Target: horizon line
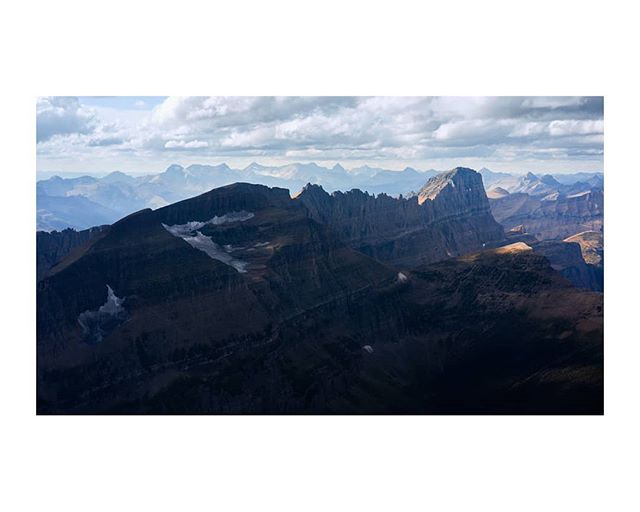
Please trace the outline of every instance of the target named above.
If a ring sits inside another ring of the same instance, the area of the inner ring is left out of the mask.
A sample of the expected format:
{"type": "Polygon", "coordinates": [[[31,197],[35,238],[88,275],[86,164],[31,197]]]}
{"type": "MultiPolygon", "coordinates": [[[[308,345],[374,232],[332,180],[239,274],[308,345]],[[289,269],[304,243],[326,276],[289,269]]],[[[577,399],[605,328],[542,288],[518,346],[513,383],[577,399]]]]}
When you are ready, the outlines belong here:
{"type": "Polygon", "coordinates": [[[80,171],[36,170],[36,174],[51,174],[50,178],[57,176],[63,178],[62,174],[76,176],[103,177],[115,173],[143,176],[161,174],[167,171],[170,167],[178,166],[185,170],[193,166],[214,167],[227,166],[230,170],[243,171],[254,165],[266,168],[281,168],[294,165],[313,165],[329,171],[338,166],[349,172],[357,169],[366,168],[391,172],[402,172],[409,169],[420,173],[435,172],[446,172],[461,167],[468,168],[480,172],[484,170],[501,174],[524,175],[531,173],[538,176],[559,174],[560,175],[584,173],[585,174],[604,174],[604,170],[583,170],[577,169],[569,171],[535,171],[525,170],[495,171],[485,166],[476,169],[467,165],[459,165],[444,169],[429,168],[425,169],[414,167],[408,165],[401,169],[395,169],[373,165],[367,162],[360,165],[348,167],[338,161],[333,166],[329,164],[323,165],[313,161],[306,162],[302,161],[292,161],[287,163],[274,165],[264,165],[254,160],[249,164],[243,167],[233,167],[226,162],[214,163],[192,163],[186,166],[175,162],[168,165],[161,171],[141,171],[117,169],[106,171],[80,171]]]}

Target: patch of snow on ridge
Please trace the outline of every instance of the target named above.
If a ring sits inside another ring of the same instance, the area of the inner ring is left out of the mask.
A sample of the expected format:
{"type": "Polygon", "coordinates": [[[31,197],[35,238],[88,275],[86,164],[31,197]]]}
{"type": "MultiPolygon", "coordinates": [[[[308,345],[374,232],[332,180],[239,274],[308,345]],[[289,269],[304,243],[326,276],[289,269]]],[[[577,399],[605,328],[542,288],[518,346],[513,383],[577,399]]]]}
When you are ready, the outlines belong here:
{"type": "Polygon", "coordinates": [[[124,299],[116,296],[112,288],[107,284],[107,291],[108,293],[107,300],[104,305],[101,306],[98,311],[105,314],[112,315],[116,315],[124,310],[122,306],[124,299]]]}
{"type": "Polygon", "coordinates": [[[163,224],[163,226],[168,231],[175,236],[189,235],[207,225],[221,225],[226,223],[246,221],[254,217],[254,213],[243,211],[232,212],[219,216],[215,216],[211,219],[203,222],[197,221],[191,221],[184,224],[179,224],[170,226],[163,224]]]}
{"type": "Polygon", "coordinates": [[[111,287],[107,284],[107,299],[105,303],[96,310],[88,310],[80,314],[77,320],[83,331],[86,343],[98,343],[102,341],[104,337],[127,318],[127,312],[123,306],[124,298],[118,298],[111,287]]]}
{"type": "Polygon", "coordinates": [[[231,212],[223,215],[219,217],[215,216],[205,223],[209,224],[218,225],[231,222],[245,221],[250,219],[254,217],[254,213],[242,210],[238,212],[231,212]]]}
{"type": "Polygon", "coordinates": [[[403,283],[408,281],[408,277],[404,274],[405,273],[399,272],[397,276],[398,282],[403,283]]]}
{"type": "Polygon", "coordinates": [[[211,238],[204,235],[199,231],[196,231],[196,234],[192,236],[189,235],[179,236],[193,247],[206,253],[210,257],[234,268],[241,273],[245,273],[248,263],[238,259],[233,258],[229,253],[214,242],[211,238]]]}
{"type": "Polygon", "coordinates": [[[581,197],[587,195],[591,193],[592,192],[588,190],[581,192],[572,194],[567,196],[567,198],[574,198],[581,197]]]}
{"type": "Polygon", "coordinates": [[[241,273],[245,273],[248,263],[232,257],[229,253],[235,249],[230,245],[226,245],[221,247],[209,237],[201,233],[200,229],[206,225],[220,225],[225,223],[246,221],[254,217],[254,213],[243,211],[238,212],[232,212],[219,216],[215,216],[208,221],[203,222],[197,221],[193,221],[182,224],[169,226],[163,223],[163,227],[170,233],[175,236],[181,238],[193,247],[204,252],[210,257],[232,267],[241,273]]]}

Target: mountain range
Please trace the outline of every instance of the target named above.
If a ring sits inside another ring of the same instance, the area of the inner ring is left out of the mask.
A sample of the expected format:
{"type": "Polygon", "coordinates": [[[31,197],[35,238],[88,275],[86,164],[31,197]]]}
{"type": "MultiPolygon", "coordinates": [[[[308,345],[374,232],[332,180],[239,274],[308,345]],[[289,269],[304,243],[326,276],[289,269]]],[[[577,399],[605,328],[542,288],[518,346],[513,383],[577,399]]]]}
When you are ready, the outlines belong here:
{"type": "Polygon", "coordinates": [[[83,229],[99,224],[111,223],[128,214],[143,208],[157,208],[204,192],[213,188],[237,182],[253,183],[299,191],[307,183],[319,184],[329,191],[358,188],[371,193],[386,193],[396,195],[418,188],[437,171],[417,171],[408,167],[402,171],[393,171],[365,166],[348,170],[337,164],[332,168],[322,167],[314,163],[303,164],[297,163],[280,166],[265,166],[253,163],[243,169],[233,169],[225,164],[215,165],[191,165],[185,168],[179,165],[171,165],[163,173],[135,176],[116,171],[103,177],[85,176],[66,178],[55,176],[37,182],[38,229],[50,231],[68,228],[83,229]]]}
{"type": "MultiPolygon", "coordinates": [[[[38,251],[43,253],[37,292],[37,406],[39,414],[56,413],[324,413],[603,413],[602,337],[602,294],[574,286],[587,275],[569,268],[599,255],[597,236],[582,234],[559,245],[558,256],[545,256],[535,245],[542,242],[523,229],[506,232],[496,221],[480,175],[471,169],[458,168],[426,178],[406,198],[360,191],[338,192],[310,182],[293,195],[285,188],[240,182],[226,185],[165,206],[141,209],[110,225],[79,233],[71,230],[38,235],[38,251]]],[[[194,183],[209,172],[175,167],[154,182],[173,180],[176,187],[194,183]]],[[[300,170],[278,168],[276,179],[284,179],[300,170]]],[[[360,174],[372,180],[380,171],[362,168],[360,174]]]]}
{"type": "MultiPolygon", "coordinates": [[[[227,164],[214,165],[191,165],[187,167],[173,164],[162,173],[143,175],[131,175],[116,171],[103,177],[83,176],[68,178],[53,176],[37,182],[37,229],[49,231],[70,228],[80,230],[103,224],[110,224],[127,215],[144,208],[155,209],[205,192],[214,188],[238,182],[261,184],[272,187],[288,188],[292,193],[297,193],[308,183],[322,186],[329,193],[356,189],[376,195],[383,193],[393,196],[408,195],[419,190],[428,179],[437,175],[439,171],[431,170],[421,171],[408,167],[401,171],[395,171],[366,166],[359,167],[348,170],[338,164],[330,168],[311,163],[296,163],[279,166],[267,166],[253,163],[243,169],[232,169],[227,164]]],[[[526,187],[510,186],[518,183],[523,177],[504,173],[494,173],[484,168],[480,172],[491,198],[491,189],[496,183],[504,185],[509,192],[523,192],[526,187]]],[[[557,179],[566,185],[566,190],[575,189],[575,193],[587,190],[589,180],[601,180],[601,174],[583,174],[567,175],[557,179]]]]}
{"type": "Polygon", "coordinates": [[[541,240],[552,239],[561,240],[584,231],[602,232],[604,224],[604,186],[602,176],[596,175],[586,181],[578,181],[562,184],[550,175],[540,177],[528,174],[510,185],[504,178],[495,183],[487,192],[494,218],[508,230],[521,228],[541,240]]]}

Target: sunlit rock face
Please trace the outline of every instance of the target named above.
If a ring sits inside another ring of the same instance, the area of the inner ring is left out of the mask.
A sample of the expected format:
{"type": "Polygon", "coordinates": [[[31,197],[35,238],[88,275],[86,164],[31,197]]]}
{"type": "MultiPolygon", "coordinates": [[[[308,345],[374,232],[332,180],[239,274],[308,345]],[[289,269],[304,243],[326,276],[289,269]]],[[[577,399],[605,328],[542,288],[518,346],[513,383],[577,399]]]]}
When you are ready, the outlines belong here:
{"type": "Polygon", "coordinates": [[[602,292],[604,288],[604,278],[603,267],[587,263],[584,258],[579,243],[571,241],[552,240],[548,240],[537,242],[532,245],[536,252],[546,257],[553,269],[557,271],[577,287],[599,292],[602,292]]]}
{"type": "Polygon", "coordinates": [[[566,242],[573,242],[579,244],[584,259],[586,263],[602,268],[604,265],[604,235],[602,232],[592,231],[585,231],[572,236],[564,240],[566,242]]]}
{"type": "Polygon", "coordinates": [[[416,195],[407,199],[398,199],[382,194],[375,196],[357,190],[328,194],[319,186],[307,185],[296,199],[306,206],[312,218],[328,226],[354,248],[377,259],[394,264],[410,266],[432,262],[463,254],[489,246],[504,238],[503,229],[492,217],[480,174],[470,169],[458,168],[430,179],[416,195]]]}

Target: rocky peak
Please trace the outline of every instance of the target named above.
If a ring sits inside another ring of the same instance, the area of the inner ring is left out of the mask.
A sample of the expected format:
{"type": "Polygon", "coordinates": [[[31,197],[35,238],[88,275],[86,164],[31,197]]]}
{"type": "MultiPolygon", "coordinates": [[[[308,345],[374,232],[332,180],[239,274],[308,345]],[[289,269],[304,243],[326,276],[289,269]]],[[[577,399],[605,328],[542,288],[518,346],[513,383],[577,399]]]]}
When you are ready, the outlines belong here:
{"type": "Polygon", "coordinates": [[[441,174],[430,179],[418,193],[418,202],[421,204],[428,200],[434,200],[444,189],[448,188],[453,191],[453,189],[458,188],[458,195],[463,196],[469,192],[482,190],[482,195],[484,192],[481,175],[472,169],[459,167],[441,174]]]}
{"type": "Polygon", "coordinates": [[[193,221],[206,221],[217,215],[223,215],[229,212],[238,211],[245,211],[252,212],[270,207],[291,208],[291,198],[287,189],[247,183],[235,183],[230,185],[217,188],[195,197],[156,210],[155,215],[168,224],[180,224],[193,221]]]}
{"type": "Polygon", "coordinates": [[[471,169],[457,168],[430,179],[417,196],[397,199],[383,194],[373,196],[356,189],[345,193],[337,192],[330,195],[317,185],[307,185],[295,199],[305,206],[314,220],[327,225],[345,241],[355,248],[371,256],[397,264],[412,264],[430,262],[478,249],[504,237],[503,231],[491,215],[481,176],[471,169]]]}
{"type": "Polygon", "coordinates": [[[189,174],[194,175],[205,175],[209,173],[216,172],[224,172],[230,170],[229,166],[225,163],[224,163],[213,166],[209,165],[205,165],[193,164],[187,167],[186,170],[189,174]]]}
{"type": "Polygon", "coordinates": [[[549,174],[546,174],[539,178],[541,182],[547,185],[555,187],[559,187],[561,185],[553,176],[549,174]]]}
{"type": "Polygon", "coordinates": [[[184,168],[180,165],[176,164],[172,164],[165,170],[165,174],[170,175],[182,175],[184,172],[184,168]]]}
{"type": "Polygon", "coordinates": [[[261,165],[256,162],[253,162],[243,169],[244,172],[252,172],[259,171],[266,168],[265,166],[261,165]]]}
{"type": "Polygon", "coordinates": [[[102,178],[101,181],[106,183],[121,182],[128,182],[135,181],[135,178],[124,173],[120,171],[113,171],[102,178]]]}
{"type": "Polygon", "coordinates": [[[508,196],[509,192],[505,189],[501,187],[497,186],[489,190],[487,193],[488,198],[492,198],[493,199],[508,196]]]}
{"type": "Polygon", "coordinates": [[[311,194],[316,194],[329,195],[323,188],[321,185],[315,184],[308,182],[302,189],[300,193],[311,194]]]}
{"type": "Polygon", "coordinates": [[[332,196],[324,190],[322,186],[310,183],[307,183],[299,193],[294,198],[305,206],[311,217],[323,223],[327,222],[325,215],[331,208],[330,204],[332,196]]]}

